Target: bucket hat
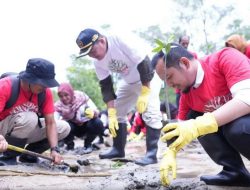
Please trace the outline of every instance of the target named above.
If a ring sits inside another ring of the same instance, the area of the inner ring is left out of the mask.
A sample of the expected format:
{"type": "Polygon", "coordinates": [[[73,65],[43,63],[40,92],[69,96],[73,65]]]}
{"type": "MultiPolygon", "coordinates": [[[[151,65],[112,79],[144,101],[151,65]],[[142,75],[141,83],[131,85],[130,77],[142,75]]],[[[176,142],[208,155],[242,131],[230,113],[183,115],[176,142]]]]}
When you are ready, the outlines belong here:
{"type": "Polygon", "coordinates": [[[24,80],[30,83],[35,84],[39,84],[45,87],[54,87],[59,86],[59,84],[55,79],[54,64],[53,64],[49,61],[45,59],[39,58],[31,58],[33,59],[29,59],[27,64],[26,66],[26,70],[19,73],[19,78],[24,80]]]}

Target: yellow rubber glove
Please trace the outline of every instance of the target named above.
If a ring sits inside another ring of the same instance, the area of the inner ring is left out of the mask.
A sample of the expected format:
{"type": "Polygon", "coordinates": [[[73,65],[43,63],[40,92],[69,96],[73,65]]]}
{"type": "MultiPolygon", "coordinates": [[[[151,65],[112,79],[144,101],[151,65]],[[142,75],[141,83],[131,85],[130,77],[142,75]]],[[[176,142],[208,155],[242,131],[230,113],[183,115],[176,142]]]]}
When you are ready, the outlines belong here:
{"type": "Polygon", "coordinates": [[[176,177],[176,171],[177,167],[176,160],[176,151],[172,150],[173,149],[168,149],[164,155],[160,165],[160,177],[162,185],[167,186],[170,184],[169,175],[169,171],[171,172],[172,170],[172,179],[175,179],[176,177]]]}
{"type": "Polygon", "coordinates": [[[144,133],[142,132],[140,132],[140,134],[136,136],[133,140],[134,141],[139,141],[144,137],[144,133]]]}
{"type": "Polygon", "coordinates": [[[95,113],[93,112],[95,111],[90,108],[86,108],[85,112],[85,116],[91,119],[93,118],[95,113]]]}
{"type": "Polygon", "coordinates": [[[142,86],[141,91],[141,95],[139,96],[136,104],[137,110],[140,114],[144,112],[145,112],[146,109],[148,104],[150,91],[150,90],[151,89],[146,86],[142,86]]]}
{"type": "Polygon", "coordinates": [[[114,108],[109,108],[108,110],[108,114],[109,128],[111,136],[114,138],[117,136],[116,130],[120,129],[119,128],[116,114],[116,109],[114,108]]]}
{"type": "Polygon", "coordinates": [[[137,137],[137,136],[138,135],[133,132],[131,132],[127,139],[128,141],[132,141],[133,139],[137,137]]]}
{"type": "Polygon", "coordinates": [[[202,135],[213,133],[218,131],[218,125],[212,113],[206,113],[202,116],[198,117],[195,119],[188,120],[183,122],[175,123],[170,123],[165,126],[162,130],[165,134],[161,137],[161,140],[164,141],[172,139],[174,137],[178,137],[169,147],[172,149],[176,150],[177,152],[186,145],[188,144],[194,139],[202,135]]]}

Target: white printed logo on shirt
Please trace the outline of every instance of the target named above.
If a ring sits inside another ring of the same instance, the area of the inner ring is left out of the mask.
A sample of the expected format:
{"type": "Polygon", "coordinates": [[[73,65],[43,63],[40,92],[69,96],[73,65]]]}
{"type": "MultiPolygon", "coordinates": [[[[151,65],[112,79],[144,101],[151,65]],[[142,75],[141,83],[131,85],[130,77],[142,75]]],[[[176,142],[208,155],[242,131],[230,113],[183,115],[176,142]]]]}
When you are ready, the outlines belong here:
{"type": "Polygon", "coordinates": [[[38,106],[31,102],[28,102],[24,103],[15,107],[11,110],[10,114],[17,114],[23,112],[33,112],[37,113],[38,111],[38,106]]]}
{"type": "Polygon", "coordinates": [[[127,74],[128,74],[128,67],[126,63],[121,60],[111,59],[108,65],[108,67],[110,70],[110,71],[118,73],[127,74]]]}
{"type": "Polygon", "coordinates": [[[216,110],[226,103],[232,99],[232,95],[230,94],[226,94],[228,95],[214,97],[214,98],[207,102],[207,103],[204,107],[204,112],[214,112],[212,111],[216,110]]]}

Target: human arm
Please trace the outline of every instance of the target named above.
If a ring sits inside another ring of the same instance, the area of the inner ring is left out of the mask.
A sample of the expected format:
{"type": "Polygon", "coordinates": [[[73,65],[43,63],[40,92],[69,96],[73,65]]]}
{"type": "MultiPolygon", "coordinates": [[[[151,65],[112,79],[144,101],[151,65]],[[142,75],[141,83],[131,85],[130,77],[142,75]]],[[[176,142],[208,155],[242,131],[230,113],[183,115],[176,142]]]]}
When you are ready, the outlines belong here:
{"type": "Polygon", "coordinates": [[[99,111],[93,101],[89,98],[87,102],[87,107],[85,111],[85,116],[91,119],[95,117],[98,117],[99,113],[99,111]]]}
{"type": "Polygon", "coordinates": [[[218,126],[221,126],[226,124],[238,118],[248,114],[250,113],[250,106],[245,103],[241,101],[236,99],[232,99],[232,100],[228,102],[218,109],[213,112],[214,114],[214,116],[218,124],[218,126]],[[235,109],[236,108],[238,109],[235,109]],[[231,111],[228,111],[229,110],[231,111]]]}
{"type": "Polygon", "coordinates": [[[2,135],[0,135],[0,152],[3,152],[7,150],[8,144],[8,143],[2,135]]]}
{"type": "Polygon", "coordinates": [[[112,137],[114,138],[117,136],[116,131],[117,130],[119,129],[118,122],[116,114],[116,110],[114,106],[114,101],[116,98],[116,96],[114,92],[112,79],[110,75],[108,77],[104,79],[99,82],[100,85],[103,98],[103,101],[106,103],[108,111],[109,129],[112,137]]]}
{"type": "Polygon", "coordinates": [[[113,86],[113,82],[111,77],[110,75],[104,79],[99,81],[99,84],[100,86],[103,99],[103,100],[107,105],[108,103],[108,102],[112,101],[117,98],[116,97],[113,86]]]}
{"type": "Polygon", "coordinates": [[[248,98],[250,93],[250,88],[249,79],[238,82],[233,85],[230,90],[232,94],[233,98],[216,110],[211,113],[204,114],[204,115],[194,120],[190,120],[183,122],[166,125],[163,129],[164,132],[167,132],[162,138],[164,140],[168,140],[176,136],[180,136],[177,144],[173,144],[170,146],[178,146],[177,150],[181,148],[190,142],[194,139],[201,135],[204,135],[216,131],[215,127],[217,124],[217,128],[226,124],[234,120],[250,113],[250,102],[248,98]],[[180,141],[187,141],[181,145],[180,143],[179,145],[180,141]],[[170,129],[177,129],[177,130],[169,132],[170,129]],[[188,129],[182,127],[187,125],[188,129]],[[184,138],[185,134],[187,136],[184,138]],[[210,115],[210,117],[206,116],[210,115]],[[186,139],[189,138],[189,140],[186,139]]]}
{"type": "Polygon", "coordinates": [[[115,138],[117,135],[116,130],[120,129],[119,128],[117,117],[116,113],[117,113],[115,108],[114,107],[114,100],[110,100],[112,101],[107,102],[108,114],[108,120],[110,133],[113,138],[115,138]]]}
{"type": "Polygon", "coordinates": [[[150,60],[148,56],[147,56],[142,60],[143,61],[138,64],[137,69],[140,75],[140,79],[142,84],[141,93],[139,97],[138,98],[136,106],[139,113],[144,113],[147,107],[150,91],[150,82],[152,79],[154,75],[154,72],[151,66],[150,65],[150,60]]]}
{"type": "Polygon", "coordinates": [[[249,100],[250,92],[250,79],[248,79],[239,82],[235,84],[230,88],[233,98],[225,104],[218,109],[214,111],[215,116],[219,126],[223,125],[240,117],[250,113],[250,98],[249,100]]]}
{"type": "MultiPolygon", "coordinates": [[[[46,89],[46,96],[43,104],[42,111],[43,116],[45,120],[46,134],[50,147],[51,148],[53,148],[57,146],[58,142],[57,129],[55,120],[54,116],[55,108],[53,103],[53,99],[52,92],[50,89],[46,89]]],[[[51,156],[56,164],[61,164],[62,160],[62,156],[54,150],[52,151],[51,152],[51,156]]]]}
{"type": "MultiPolygon", "coordinates": [[[[54,117],[54,114],[48,114],[43,117],[45,118],[46,132],[49,144],[51,148],[57,147],[58,141],[57,129],[56,124],[54,117]]],[[[62,156],[56,151],[54,150],[51,151],[51,156],[56,164],[61,164],[63,160],[62,156]]]]}
{"type": "Polygon", "coordinates": [[[169,148],[164,154],[160,164],[160,177],[162,185],[167,186],[170,184],[169,175],[170,170],[172,173],[172,179],[175,179],[176,177],[177,164],[176,161],[176,151],[169,148]]]}

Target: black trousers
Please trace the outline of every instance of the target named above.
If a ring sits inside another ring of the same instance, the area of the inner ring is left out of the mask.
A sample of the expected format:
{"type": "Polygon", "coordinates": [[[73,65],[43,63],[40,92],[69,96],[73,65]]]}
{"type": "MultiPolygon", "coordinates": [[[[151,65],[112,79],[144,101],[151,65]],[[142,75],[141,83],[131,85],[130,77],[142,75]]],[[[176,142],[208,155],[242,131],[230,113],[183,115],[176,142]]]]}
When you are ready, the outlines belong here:
{"type": "Polygon", "coordinates": [[[71,130],[69,134],[65,139],[65,143],[73,141],[74,137],[74,136],[79,137],[83,137],[84,135],[89,136],[91,135],[92,136],[102,135],[104,131],[104,127],[102,121],[101,122],[100,118],[94,118],[86,122],[80,126],[72,122],[68,121],[69,125],[70,123],[71,130]]]}
{"type": "MultiPolygon", "coordinates": [[[[223,126],[219,127],[218,134],[218,138],[220,138],[222,142],[223,141],[230,147],[238,152],[249,160],[250,160],[250,115],[245,115],[223,126]]],[[[203,113],[191,110],[189,113],[188,118],[190,119],[194,119],[198,116],[204,115],[203,114],[203,113]]],[[[211,134],[209,134],[204,137],[207,137],[211,134]]],[[[213,146],[212,142],[210,146],[213,146]]],[[[201,136],[199,139],[202,138],[201,136]]]]}

